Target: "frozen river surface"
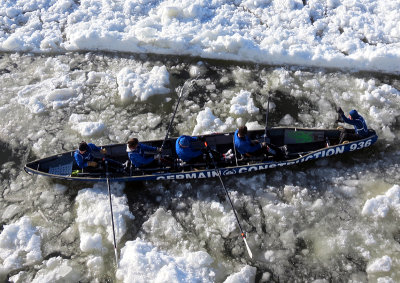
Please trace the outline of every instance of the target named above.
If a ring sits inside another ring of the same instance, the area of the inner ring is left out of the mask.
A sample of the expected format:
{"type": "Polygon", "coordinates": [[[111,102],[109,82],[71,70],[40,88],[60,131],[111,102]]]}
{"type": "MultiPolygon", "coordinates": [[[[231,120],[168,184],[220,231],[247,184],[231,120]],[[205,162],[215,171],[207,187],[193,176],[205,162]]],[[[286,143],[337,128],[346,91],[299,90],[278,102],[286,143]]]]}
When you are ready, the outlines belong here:
{"type": "Polygon", "coordinates": [[[348,73],[315,69],[273,67],[180,57],[91,53],[55,55],[21,55],[3,53],[0,59],[0,100],[1,190],[0,277],[14,282],[95,281],[117,280],[128,282],[221,282],[311,281],[396,282],[400,280],[400,163],[400,149],[398,142],[400,127],[400,77],[374,73],[348,73]],[[224,178],[255,257],[248,257],[231,209],[217,180],[113,184],[113,200],[120,260],[119,267],[115,269],[106,185],[100,184],[59,183],[46,178],[28,175],[21,169],[26,161],[73,149],[83,139],[100,145],[123,142],[134,135],[141,140],[163,138],[177,99],[176,87],[197,76],[196,85],[182,102],[174,122],[172,135],[232,131],[245,122],[249,128],[264,128],[267,94],[272,98],[269,126],[292,125],[307,127],[337,127],[335,107],[339,105],[347,112],[355,107],[366,119],[369,126],[377,131],[379,138],[377,145],[359,152],[312,162],[298,166],[252,175],[224,178]]]}
{"type": "Polygon", "coordinates": [[[175,0],[18,0],[0,2],[0,224],[0,281],[27,282],[281,282],[400,282],[400,166],[400,2],[396,0],[271,0],[267,1],[175,0]],[[173,127],[172,135],[233,131],[240,125],[247,124],[248,128],[264,128],[267,96],[271,95],[269,126],[337,127],[335,108],[340,105],[346,113],[355,107],[365,118],[369,126],[377,131],[379,140],[373,147],[354,153],[254,175],[237,176],[224,179],[254,255],[253,260],[248,257],[231,209],[217,180],[116,184],[112,186],[120,267],[115,267],[106,185],[99,184],[62,183],[27,174],[22,170],[26,161],[74,149],[83,139],[100,145],[123,142],[134,135],[141,140],[164,138],[177,98],[176,88],[189,78],[197,78],[194,87],[180,105],[173,127]]]}

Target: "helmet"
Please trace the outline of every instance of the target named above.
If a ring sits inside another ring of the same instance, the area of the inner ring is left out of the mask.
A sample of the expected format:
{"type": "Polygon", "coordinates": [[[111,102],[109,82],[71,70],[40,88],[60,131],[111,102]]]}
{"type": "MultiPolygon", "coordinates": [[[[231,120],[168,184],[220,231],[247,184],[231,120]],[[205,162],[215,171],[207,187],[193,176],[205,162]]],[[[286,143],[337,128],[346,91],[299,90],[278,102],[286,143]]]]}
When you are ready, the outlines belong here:
{"type": "Polygon", "coordinates": [[[349,112],[350,116],[354,119],[358,117],[359,116],[358,112],[354,109],[349,112]]]}
{"type": "Polygon", "coordinates": [[[182,136],[179,140],[179,145],[185,147],[189,147],[190,145],[190,140],[188,136],[182,136]]]}

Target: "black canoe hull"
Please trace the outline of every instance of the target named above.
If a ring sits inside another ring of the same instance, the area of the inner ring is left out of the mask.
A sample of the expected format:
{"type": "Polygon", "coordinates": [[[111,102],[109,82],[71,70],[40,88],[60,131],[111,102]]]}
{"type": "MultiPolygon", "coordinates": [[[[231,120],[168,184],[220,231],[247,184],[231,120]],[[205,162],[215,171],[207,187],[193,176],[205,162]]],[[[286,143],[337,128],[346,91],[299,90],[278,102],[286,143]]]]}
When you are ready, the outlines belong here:
{"type": "MultiPolygon", "coordinates": [[[[368,138],[344,144],[337,144],[340,134],[340,130],[286,128],[274,128],[268,130],[268,141],[273,144],[288,149],[286,160],[274,160],[270,158],[262,160],[246,159],[235,157],[227,163],[221,162],[217,165],[222,176],[234,175],[268,170],[303,163],[309,161],[359,150],[370,146],[377,141],[378,137],[372,129],[368,138]],[[329,147],[326,142],[331,143],[329,147]]],[[[40,175],[58,179],[91,182],[107,182],[106,173],[84,173],[73,176],[70,171],[77,169],[73,156],[74,151],[72,151],[27,163],[24,168],[27,173],[40,175]]],[[[122,174],[112,174],[108,176],[114,181],[123,182],[153,180],[171,180],[200,179],[218,177],[217,173],[212,166],[202,166],[197,168],[193,166],[178,168],[160,168],[129,171],[122,174]]],[[[207,135],[205,137],[210,147],[221,152],[231,149],[235,150],[233,146],[233,133],[207,135]]],[[[127,159],[126,144],[105,145],[110,158],[122,162],[127,159]]],[[[169,156],[175,158],[175,139],[170,139],[166,144],[164,152],[169,156]]],[[[262,142],[264,138],[264,130],[249,131],[249,136],[262,142]]],[[[155,146],[161,146],[162,140],[143,142],[155,146]]]]}

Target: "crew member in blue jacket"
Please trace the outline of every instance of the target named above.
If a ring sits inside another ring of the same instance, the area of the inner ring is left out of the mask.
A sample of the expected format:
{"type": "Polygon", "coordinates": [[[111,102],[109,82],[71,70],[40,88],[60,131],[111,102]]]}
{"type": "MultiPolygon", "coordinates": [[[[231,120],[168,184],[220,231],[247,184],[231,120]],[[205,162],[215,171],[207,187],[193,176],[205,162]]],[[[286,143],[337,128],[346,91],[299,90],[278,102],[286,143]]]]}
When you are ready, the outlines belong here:
{"type": "Polygon", "coordinates": [[[245,126],[241,126],[235,131],[234,136],[234,142],[236,150],[241,154],[249,157],[251,156],[255,156],[260,155],[266,151],[262,144],[257,141],[252,141],[247,135],[247,127],[245,126]]]}
{"type": "Polygon", "coordinates": [[[280,160],[284,158],[283,154],[279,148],[270,144],[265,143],[261,143],[257,140],[253,141],[247,136],[247,126],[242,126],[237,130],[235,131],[234,136],[234,142],[236,150],[241,154],[248,157],[256,156],[260,156],[266,154],[273,156],[276,160],[280,160]]]}
{"type": "Polygon", "coordinates": [[[202,141],[199,137],[193,137],[185,135],[181,135],[176,141],[176,152],[179,158],[185,162],[203,162],[203,152],[201,148],[196,149],[193,145],[193,143],[202,141]]]}
{"type": "Polygon", "coordinates": [[[132,138],[128,140],[127,144],[127,148],[128,156],[133,166],[137,167],[149,167],[157,164],[158,166],[158,160],[160,156],[158,154],[153,156],[146,157],[144,152],[152,152],[157,153],[161,152],[161,149],[156,147],[151,146],[140,143],[139,142],[137,138],[132,138]]]}
{"type": "Polygon", "coordinates": [[[79,148],[75,151],[74,156],[76,162],[79,167],[83,169],[86,168],[94,168],[98,167],[99,163],[99,160],[95,158],[92,154],[94,152],[99,152],[103,154],[107,153],[106,149],[103,149],[99,147],[92,143],[87,143],[83,141],[79,144],[79,148]]]}
{"type": "Polygon", "coordinates": [[[351,133],[343,129],[341,132],[339,144],[346,140],[348,141],[352,141],[361,139],[365,138],[369,136],[369,133],[367,125],[363,117],[355,110],[354,109],[349,112],[349,118],[347,118],[344,114],[343,110],[339,107],[337,111],[340,116],[344,122],[354,126],[355,132],[356,133],[351,133]]]}

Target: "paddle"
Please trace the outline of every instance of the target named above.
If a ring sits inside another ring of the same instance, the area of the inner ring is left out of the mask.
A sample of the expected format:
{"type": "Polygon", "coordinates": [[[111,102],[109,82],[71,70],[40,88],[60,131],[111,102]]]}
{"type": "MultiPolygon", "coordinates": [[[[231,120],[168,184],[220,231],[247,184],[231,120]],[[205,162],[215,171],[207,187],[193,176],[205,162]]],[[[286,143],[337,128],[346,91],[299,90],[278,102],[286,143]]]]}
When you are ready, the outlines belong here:
{"type": "MultiPolygon", "coordinates": [[[[183,95],[183,90],[185,89],[185,85],[189,82],[188,79],[181,88],[177,103],[175,107],[175,109],[171,120],[168,126],[165,138],[164,139],[161,146],[161,150],[163,150],[165,143],[168,138],[170,130],[172,126],[173,121],[175,117],[178,107],[180,103],[180,101],[183,95]]],[[[190,81],[193,84],[194,82],[198,77],[190,81]]]]}
{"type": "Polygon", "coordinates": [[[270,96],[268,96],[267,106],[266,117],[265,133],[264,134],[264,143],[266,142],[267,132],[268,126],[268,122],[269,108],[270,96]]]}
{"type": "Polygon", "coordinates": [[[112,226],[113,236],[113,242],[115,255],[115,259],[117,268],[118,268],[118,255],[116,241],[114,223],[113,211],[112,204],[111,193],[109,175],[108,166],[108,162],[109,161],[105,160],[106,174],[108,190],[109,201],[111,217],[112,226]]]}
{"type": "MultiPolygon", "coordinates": [[[[268,125],[269,107],[270,100],[270,96],[268,96],[267,105],[266,118],[266,122],[264,136],[264,143],[266,143],[267,133],[268,125]]],[[[277,155],[277,150],[272,148],[272,146],[269,141],[267,148],[268,152],[275,156],[277,155]]]]}
{"type": "Polygon", "coordinates": [[[228,199],[235,216],[237,222],[240,230],[241,232],[241,236],[244,241],[245,245],[247,249],[248,255],[249,253],[250,258],[252,258],[252,253],[249,246],[248,245],[246,238],[245,232],[243,230],[241,225],[236,211],[234,207],[228,192],[221,177],[221,173],[214,160],[214,157],[209,147],[208,146],[207,142],[205,142],[205,146],[208,153],[210,157],[216,172],[218,176],[222,186],[228,199]]]}

